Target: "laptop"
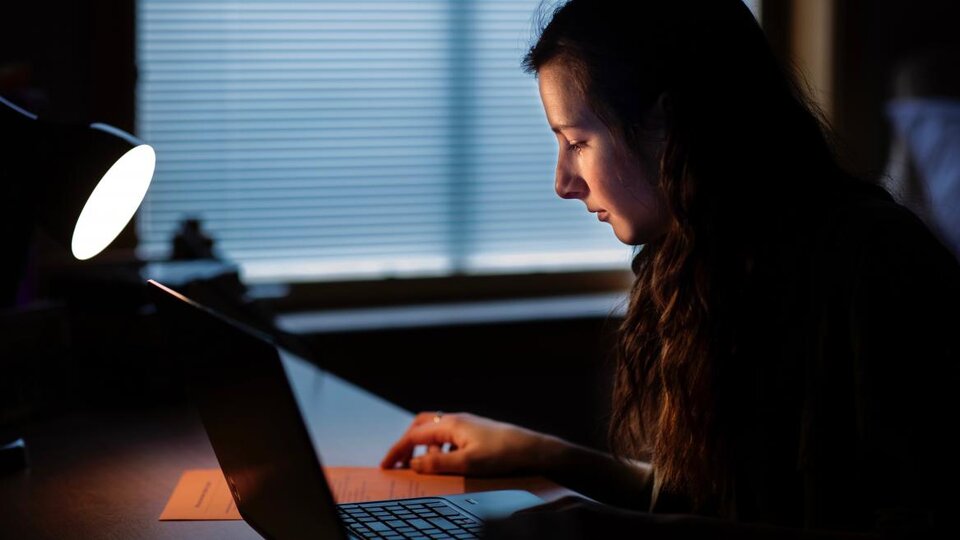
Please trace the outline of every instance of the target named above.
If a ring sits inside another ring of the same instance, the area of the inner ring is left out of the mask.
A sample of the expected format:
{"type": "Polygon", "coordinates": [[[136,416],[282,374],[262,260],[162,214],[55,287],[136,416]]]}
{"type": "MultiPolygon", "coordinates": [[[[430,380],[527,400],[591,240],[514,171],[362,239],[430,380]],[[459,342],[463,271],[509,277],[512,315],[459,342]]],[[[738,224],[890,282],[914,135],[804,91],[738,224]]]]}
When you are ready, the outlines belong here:
{"type": "Polygon", "coordinates": [[[305,538],[358,539],[374,538],[407,539],[478,538],[485,519],[505,517],[517,511],[544,503],[540,498],[524,490],[507,490],[336,505],[277,347],[267,335],[204,306],[151,279],[148,285],[179,359],[188,367],[189,381],[204,426],[242,519],[265,538],[281,540],[305,538]]]}

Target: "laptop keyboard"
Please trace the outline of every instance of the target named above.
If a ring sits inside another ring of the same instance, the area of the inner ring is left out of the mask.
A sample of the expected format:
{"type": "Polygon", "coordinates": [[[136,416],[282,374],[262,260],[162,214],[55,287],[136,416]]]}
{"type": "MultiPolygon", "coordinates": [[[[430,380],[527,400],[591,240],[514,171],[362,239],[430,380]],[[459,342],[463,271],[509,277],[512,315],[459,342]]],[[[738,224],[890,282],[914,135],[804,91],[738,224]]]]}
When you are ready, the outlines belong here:
{"type": "Polygon", "coordinates": [[[413,499],[404,500],[338,505],[338,513],[345,526],[355,535],[365,539],[386,539],[391,540],[412,539],[425,540],[454,539],[478,539],[482,525],[476,518],[458,509],[442,499],[413,499]]]}

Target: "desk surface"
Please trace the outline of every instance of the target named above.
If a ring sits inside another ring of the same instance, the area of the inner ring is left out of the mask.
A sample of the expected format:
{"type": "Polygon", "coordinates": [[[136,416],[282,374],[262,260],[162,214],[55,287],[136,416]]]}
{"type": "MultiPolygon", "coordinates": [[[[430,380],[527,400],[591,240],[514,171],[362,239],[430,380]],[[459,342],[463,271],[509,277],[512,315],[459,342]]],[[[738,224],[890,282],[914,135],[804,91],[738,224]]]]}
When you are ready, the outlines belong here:
{"type": "MultiPolygon", "coordinates": [[[[259,538],[243,521],[195,522],[161,522],[157,520],[183,469],[217,467],[217,462],[196,412],[186,407],[136,411],[72,413],[28,427],[24,434],[33,464],[29,470],[0,476],[0,538],[114,538],[118,539],[259,538]]],[[[313,384],[317,401],[307,419],[325,465],[375,466],[386,449],[407,426],[413,415],[332,375],[318,371],[313,377],[298,378],[299,384],[313,384]]],[[[573,493],[541,478],[518,478],[510,479],[467,479],[467,491],[512,488],[528,489],[549,501],[573,493]]]]}

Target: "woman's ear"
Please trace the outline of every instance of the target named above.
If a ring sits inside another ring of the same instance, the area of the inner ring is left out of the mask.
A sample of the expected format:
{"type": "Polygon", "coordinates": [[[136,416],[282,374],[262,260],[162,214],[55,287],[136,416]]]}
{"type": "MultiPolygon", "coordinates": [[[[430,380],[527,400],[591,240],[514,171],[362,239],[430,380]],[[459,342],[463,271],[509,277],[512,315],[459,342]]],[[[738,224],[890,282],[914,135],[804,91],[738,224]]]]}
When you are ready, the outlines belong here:
{"type": "Polygon", "coordinates": [[[672,107],[670,99],[666,92],[661,92],[653,104],[644,112],[640,123],[636,124],[636,127],[649,134],[656,134],[656,139],[664,139],[666,136],[666,131],[672,112],[672,107]]]}
{"type": "Polygon", "coordinates": [[[669,119],[672,114],[672,102],[669,96],[666,92],[661,92],[658,97],[654,105],[651,109],[651,118],[653,126],[660,129],[665,130],[669,119]]]}

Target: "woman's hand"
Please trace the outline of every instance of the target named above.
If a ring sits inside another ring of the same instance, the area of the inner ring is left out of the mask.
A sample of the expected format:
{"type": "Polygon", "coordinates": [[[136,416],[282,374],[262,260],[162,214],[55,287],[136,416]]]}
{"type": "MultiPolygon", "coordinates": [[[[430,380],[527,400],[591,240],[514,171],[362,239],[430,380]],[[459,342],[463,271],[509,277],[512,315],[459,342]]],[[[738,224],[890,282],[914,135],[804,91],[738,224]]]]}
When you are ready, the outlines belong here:
{"type": "Polygon", "coordinates": [[[560,439],[512,425],[465,413],[438,415],[432,411],[418,414],[408,429],[386,454],[380,466],[384,468],[404,467],[408,466],[419,473],[434,474],[459,474],[477,476],[498,476],[522,473],[529,474],[542,474],[552,461],[553,455],[563,443],[560,439]],[[413,451],[416,445],[426,445],[429,449],[426,454],[413,459],[413,451]],[[444,452],[440,449],[449,442],[449,451],[444,452]]]}

